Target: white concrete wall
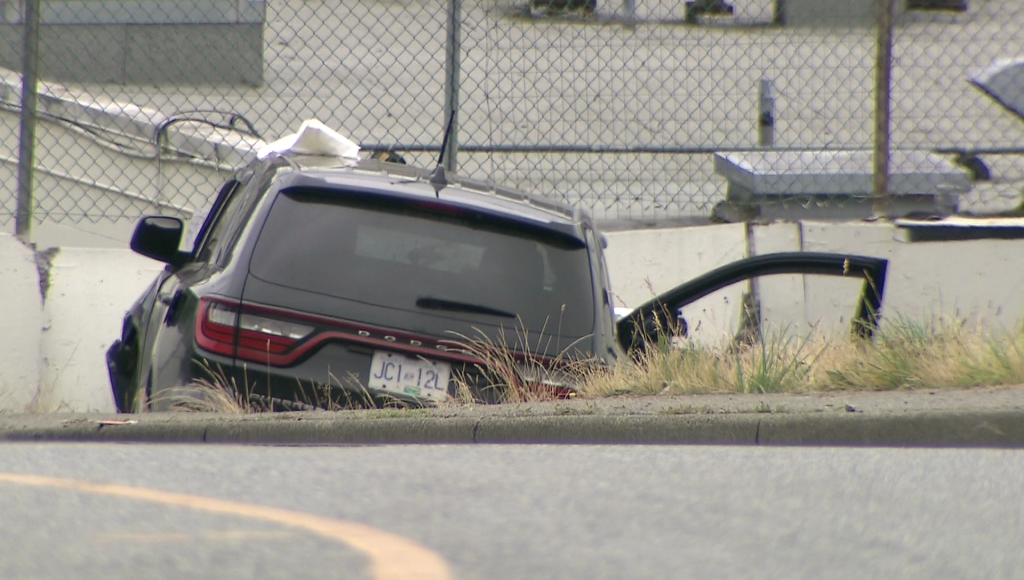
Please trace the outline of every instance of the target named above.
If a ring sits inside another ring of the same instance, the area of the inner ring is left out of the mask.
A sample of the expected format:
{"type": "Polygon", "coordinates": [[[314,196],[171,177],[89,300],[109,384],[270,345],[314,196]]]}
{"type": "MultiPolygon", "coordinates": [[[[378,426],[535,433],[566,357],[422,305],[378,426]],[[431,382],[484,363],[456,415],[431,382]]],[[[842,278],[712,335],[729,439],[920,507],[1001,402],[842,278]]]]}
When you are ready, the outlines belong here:
{"type": "Polygon", "coordinates": [[[0,411],[24,411],[32,405],[40,385],[40,367],[39,354],[41,346],[42,322],[42,302],[34,251],[20,242],[16,237],[0,233],[0,411]]]}
{"type": "MultiPolygon", "coordinates": [[[[751,226],[749,236],[743,224],[610,233],[607,254],[618,306],[634,307],[655,295],[709,270],[745,256],[792,251],[836,252],[882,257],[890,260],[884,299],[882,324],[902,318],[924,323],[957,317],[993,329],[1017,329],[1024,321],[1024,240],[984,240],[949,242],[905,242],[901,229],[889,223],[784,222],[751,226]]],[[[813,330],[829,334],[848,333],[863,286],[862,278],[791,275],[780,275],[756,279],[752,284],[760,303],[762,328],[767,334],[782,333],[803,337],[813,330]]],[[[683,311],[697,340],[712,343],[735,334],[741,311],[740,299],[747,287],[741,283],[699,301],[683,311]]]]}
{"type": "MultiPolygon", "coordinates": [[[[753,246],[756,254],[799,249],[816,252],[840,252],[887,258],[889,263],[883,307],[882,326],[902,318],[923,323],[957,318],[981,324],[990,329],[1016,329],[1024,320],[1024,240],[987,240],[907,243],[900,228],[888,223],[806,223],[782,223],[753,227],[753,246]]],[[[763,328],[793,332],[804,335],[812,328],[831,333],[848,331],[863,284],[862,280],[820,276],[776,276],[758,281],[763,328]]]]}
{"type": "MultiPolygon", "coordinates": [[[[898,228],[888,224],[778,223],[760,226],[736,224],[609,233],[608,261],[618,306],[634,306],[714,268],[749,255],[789,251],[846,252],[890,258],[882,324],[902,316],[921,322],[941,316],[973,317],[991,328],[1017,328],[1024,320],[1024,240],[906,243],[898,228]]],[[[34,252],[9,234],[0,236],[0,411],[48,410],[111,411],[113,406],[104,358],[105,351],[118,336],[124,314],[163,266],[123,249],[63,248],[53,257],[46,300],[42,301],[34,252]]],[[[763,327],[802,334],[813,328],[847,332],[861,288],[861,280],[787,274],[760,279],[754,284],[760,299],[763,327]]],[[[695,340],[716,345],[736,333],[741,313],[741,299],[750,286],[744,283],[720,291],[684,309],[695,340]]]]}
{"type": "MultiPolygon", "coordinates": [[[[919,322],[936,321],[941,317],[954,317],[980,323],[990,329],[1017,329],[1024,319],[1024,240],[985,240],[906,243],[900,229],[889,224],[826,224],[804,223],[803,228],[804,251],[845,251],[890,258],[883,310],[883,323],[902,317],[919,322]]],[[[843,299],[833,292],[835,281],[827,282],[823,279],[808,281],[807,316],[828,316],[843,299]]]]}
{"type": "MultiPolygon", "coordinates": [[[[804,336],[812,328],[805,316],[804,307],[806,299],[804,279],[803,275],[778,275],[756,279],[752,282],[759,300],[761,315],[761,326],[767,337],[775,333],[799,336],[804,336]]],[[[792,252],[801,251],[802,241],[800,223],[778,223],[765,226],[753,226],[749,232],[751,255],[760,255],[783,252],[792,252]]]]}
{"type": "MultiPolygon", "coordinates": [[[[746,224],[724,224],[697,227],[615,232],[608,233],[609,244],[606,255],[617,306],[634,307],[684,282],[718,267],[747,256],[746,224]]],[[[746,284],[737,284],[714,293],[686,307],[683,312],[690,329],[690,334],[695,340],[718,344],[724,337],[735,335],[740,320],[742,296],[750,287],[746,284]]]]}
{"type": "Polygon", "coordinates": [[[50,284],[43,310],[44,324],[46,328],[39,351],[43,365],[39,405],[42,410],[113,411],[114,407],[105,360],[106,349],[119,337],[124,314],[163,268],[163,264],[124,250],[85,248],[64,248],[54,257],[50,272],[50,284]]]}

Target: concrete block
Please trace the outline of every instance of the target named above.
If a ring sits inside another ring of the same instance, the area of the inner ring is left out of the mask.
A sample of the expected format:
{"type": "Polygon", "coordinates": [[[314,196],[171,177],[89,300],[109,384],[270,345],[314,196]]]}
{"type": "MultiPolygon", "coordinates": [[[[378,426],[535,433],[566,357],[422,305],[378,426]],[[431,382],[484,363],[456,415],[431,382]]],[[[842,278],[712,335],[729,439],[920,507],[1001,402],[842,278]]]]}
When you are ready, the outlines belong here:
{"type": "MultiPolygon", "coordinates": [[[[68,82],[109,83],[124,83],[125,43],[125,25],[45,25],[40,26],[38,73],[42,79],[57,79],[68,82]]],[[[0,66],[20,72],[23,58],[23,25],[4,24],[0,26],[0,38],[4,38],[3,43],[11,42],[10,50],[0,51],[0,66]]]]}
{"type": "Polygon", "coordinates": [[[40,384],[40,367],[39,354],[42,330],[42,302],[34,251],[20,242],[15,236],[0,233],[0,329],[0,351],[3,355],[3,363],[0,367],[0,412],[8,411],[23,412],[31,406],[38,392],[40,384]]]}
{"type": "Polygon", "coordinates": [[[124,83],[125,43],[125,29],[124,25],[44,25],[40,27],[40,77],[47,79],[58,79],[91,84],[124,83]]]}
{"type": "MultiPolygon", "coordinates": [[[[39,109],[60,118],[100,129],[123,133],[127,136],[153,143],[158,132],[163,128],[162,144],[178,150],[186,155],[200,157],[207,161],[216,162],[233,169],[251,161],[265,142],[257,137],[200,123],[187,122],[167,124],[171,117],[158,110],[142,107],[130,102],[114,102],[99,100],[84,94],[77,94],[58,84],[49,82],[40,86],[39,109]]],[[[0,68],[0,100],[15,107],[20,104],[21,75],[0,68]]],[[[94,148],[84,158],[91,160],[88,164],[75,159],[72,164],[93,167],[92,172],[110,178],[110,173],[100,161],[100,155],[109,157],[110,152],[106,150],[96,151],[94,142],[82,139],[79,134],[71,132],[70,136],[79,141],[74,146],[94,148]]],[[[43,148],[47,132],[68,131],[65,126],[45,123],[40,124],[37,156],[41,159],[45,154],[70,150],[68,145],[62,143],[43,148]]],[[[17,114],[0,112],[0,125],[8,125],[15,129],[12,134],[0,139],[0,152],[11,146],[9,156],[17,151],[17,114]]],[[[137,179],[129,184],[134,188],[140,187],[137,179]]]]}
{"type": "MultiPolygon", "coordinates": [[[[204,1],[188,2],[45,2],[40,29],[40,75],[43,79],[84,83],[229,85],[238,84],[257,86],[263,85],[263,27],[265,20],[265,2],[228,2],[204,1]]],[[[21,71],[24,26],[19,19],[0,19],[0,67],[21,71]]]]}
{"type": "Polygon", "coordinates": [[[1024,240],[994,240],[899,244],[890,268],[886,313],[891,323],[897,314],[916,321],[940,321],[940,317],[962,319],[996,330],[1018,330],[1024,319],[1024,240]]]}
{"type": "MultiPolygon", "coordinates": [[[[870,195],[873,190],[874,154],[870,151],[808,151],[760,151],[715,154],[715,170],[735,185],[758,196],[807,194],[848,195],[870,195]]],[[[897,150],[892,152],[890,159],[889,193],[894,196],[918,194],[965,194],[971,190],[970,174],[944,157],[930,152],[897,150]]]]}
{"type": "MultiPolygon", "coordinates": [[[[99,2],[76,0],[48,0],[40,6],[40,19],[43,24],[154,24],[183,23],[256,23],[265,21],[266,0],[103,0],[99,2]]],[[[21,23],[23,18],[24,2],[17,0],[0,0],[0,22],[21,23]]]]}
{"type": "MultiPolygon", "coordinates": [[[[729,182],[726,203],[715,212],[729,221],[741,221],[757,215],[764,219],[861,219],[873,216],[873,152],[864,150],[852,151],[807,150],[803,151],[768,151],[721,153],[715,155],[715,171],[729,182]]],[[[971,174],[944,157],[925,151],[892,151],[890,162],[888,214],[899,217],[917,213],[946,216],[954,213],[961,196],[972,191],[971,174]]]]}
{"type": "Polygon", "coordinates": [[[126,30],[126,43],[125,78],[129,84],[186,83],[235,84],[258,86],[263,85],[263,24],[205,24],[201,25],[127,25],[126,30]],[[188,46],[188,51],[179,49],[188,46]]]}
{"type": "MultiPolygon", "coordinates": [[[[904,243],[892,224],[814,224],[808,223],[804,225],[804,249],[808,251],[843,251],[888,258],[890,262],[883,306],[883,326],[903,317],[916,323],[938,322],[944,319],[961,318],[993,330],[1016,329],[1024,322],[1024,241],[997,239],[948,242],[904,243]]],[[[837,285],[853,281],[820,279],[807,289],[808,315],[834,319],[838,313],[852,312],[855,298],[849,290],[840,291],[837,285]]]]}
{"type": "MultiPolygon", "coordinates": [[[[758,278],[752,283],[760,308],[760,326],[765,337],[777,336],[781,333],[787,336],[803,337],[811,330],[805,311],[805,277],[801,275],[776,275],[758,278]]],[[[788,222],[782,222],[765,225],[752,226],[750,233],[750,255],[762,255],[783,252],[797,252],[802,250],[801,224],[788,222]]]]}
{"type": "Polygon", "coordinates": [[[48,327],[42,339],[41,352],[45,368],[40,399],[43,408],[77,411],[112,412],[114,408],[104,356],[107,349],[119,337],[124,314],[152,281],[164,265],[124,250],[81,248],[65,248],[55,256],[51,266],[44,314],[48,327]]]}
{"type": "MultiPolygon", "coordinates": [[[[31,239],[40,248],[74,246],[126,248],[137,221],[141,215],[161,214],[190,219],[192,209],[206,206],[232,172],[207,164],[159,162],[120,154],[102,146],[61,124],[42,122],[37,128],[35,196],[38,201],[36,218],[44,221],[33,224],[31,239]],[[76,151],[77,155],[66,155],[66,151],[76,151]]],[[[17,174],[18,117],[16,112],[0,110],[0,214],[13,215],[16,205],[17,174]]],[[[117,117],[113,111],[106,116],[90,104],[61,100],[62,117],[79,119],[84,123],[97,124],[105,118],[108,126],[123,122],[126,127],[141,129],[143,114],[134,115],[127,111],[117,117]]],[[[232,135],[206,135],[206,141],[178,142],[181,149],[196,152],[221,147],[232,135]]],[[[13,233],[14,219],[0,223],[0,232],[13,233]]],[[[54,94],[52,104],[57,111],[58,101],[54,94]]],[[[0,91],[9,86],[0,79],[0,91]]],[[[245,139],[238,146],[249,148],[245,139]]]]}
{"type": "MultiPolygon", "coordinates": [[[[701,274],[747,256],[746,227],[743,223],[696,227],[616,232],[608,233],[609,245],[606,254],[617,306],[634,307],[701,274]]],[[[748,291],[748,284],[738,284],[714,293],[685,308],[682,315],[687,318],[692,338],[706,344],[720,344],[724,338],[734,336],[739,325],[743,294],[748,291]]]]}
{"type": "MultiPolygon", "coordinates": [[[[792,27],[829,27],[842,28],[875,26],[878,20],[877,12],[878,0],[776,0],[780,7],[781,24],[792,27]]],[[[906,11],[906,0],[896,0],[893,15],[896,19],[906,11]]]]}
{"type": "MultiPolygon", "coordinates": [[[[849,222],[845,223],[805,222],[802,226],[803,250],[817,252],[841,252],[892,259],[897,248],[893,238],[893,229],[889,224],[879,223],[849,222]]],[[[807,276],[805,280],[805,320],[822,333],[840,336],[850,331],[853,315],[863,287],[863,279],[816,276],[807,276]]],[[[890,312],[893,296],[891,283],[886,288],[883,306],[883,319],[890,312]]],[[[894,264],[890,262],[887,281],[891,281],[894,271],[894,264]]]]}

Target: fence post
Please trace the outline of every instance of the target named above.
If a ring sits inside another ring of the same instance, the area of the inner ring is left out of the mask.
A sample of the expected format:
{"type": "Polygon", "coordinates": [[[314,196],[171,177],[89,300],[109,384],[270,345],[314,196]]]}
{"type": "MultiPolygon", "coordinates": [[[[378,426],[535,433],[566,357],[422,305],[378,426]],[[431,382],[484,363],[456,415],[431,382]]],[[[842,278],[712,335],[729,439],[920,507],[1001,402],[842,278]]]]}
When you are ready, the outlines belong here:
{"type": "Polygon", "coordinates": [[[24,40],[23,47],[20,128],[18,168],[18,192],[15,228],[16,235],[25,242],[29,242],[31,237],[33,194],[33,181],[38,73],[39,0],[25,0],[24,27],[24,40]]]}
{"type": "Polygon", "coordinates": [[[770,147],[774,145],[775,100],[774,96],[773,79],[765,77],[760,80],[759,101],[758,132],[758,145],[761,147],[770,147]]]}
{"type": "Polygon", "coordinates": [[[448,139],[448,147],[444,154],[445,171],[456,172],[457,168],[458,140],[458,117],[459,105],[461,38],[461,0],[449,0],[447,35],[445,47],[445,114],[452,114],[451,126],[451,133],[448,139]]]}
{"type": "Polygon", "coordinates": [[[875,122],[873,210],[876,217],[885,217],[888,212],[888,188],[890,144],[890,109],[891,77],[893,38],[893,18],[894,0],[878,0],[877,20],[878,28],[875,71],[875,122]]]}

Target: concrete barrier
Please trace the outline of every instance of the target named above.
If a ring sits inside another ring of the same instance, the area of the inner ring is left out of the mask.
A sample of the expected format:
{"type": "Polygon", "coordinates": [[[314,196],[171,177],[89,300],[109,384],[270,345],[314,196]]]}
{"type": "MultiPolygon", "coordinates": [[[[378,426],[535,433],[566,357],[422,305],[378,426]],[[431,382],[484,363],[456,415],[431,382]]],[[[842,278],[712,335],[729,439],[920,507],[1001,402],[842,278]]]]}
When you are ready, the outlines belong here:
{"type": "MultiPolygon", "coordinates": [[[[1024,241],[1001,239],[908,243],[902,229],[890,223],[846,222],[780,222],[762,225],[731,224],[701,227],[609,233],[608,261],[618,306],[634,307],[659,293],[725,263],[748,256],[791,251],[837,252],[888,258],[890,262],[885,293],[883,325],[902,318],[923,323],[957,318],[992,329],[1016,329],[1024,320],[1024,241]]],[[[782,275],[755,279],[749,286],[737,283],[684,309],[695,339],[702,343],[718,343],[726,336],[733,336],[739,326],[743,293],[751,292],[758,298],[761,328],[766,332],[805,336],[813,330],[829,334],[847,332],[864,284],[860,278],[790,275],[782,275]]]]}
{"type": "MultiPolygon", "coordinates": [[[[1024,240],[907,243],[898,226],[876,223],[776,223],[764,225],[733,224],[609,233],[608,261],[618,306],[636,306],[653,296],[723,264],[751,255],[797,250],[853,253],[890,258],[882,325],[901,316],[916,321],[929,321],[941,316],[963,316],[995,329],[1016,329],[1024,318],[1024,240]]],[[[37,254],[10,235],[0,234],[0,348],[5,357],[0,371],[0,410],[113,411],[103,352],[119,335],[122,317],[163,266],[124,249],[68,248],[37,254]],[[42,294],[37,261],[49,267],[42,294]]],[[[785,274],[734,285],[696,302],[684,311],[696,341],[718,345],[738,330],[744,293],[753,292],[759,302],[761,327],[802,335],[814,328],[830,332],[847,331],[861,287],[861,280],[785,274]]]]}
{"type": "MultiPolygon", "coordinates": [[[[1017,329],[1024,319],[1024,240],[994,239],[906,243],[901,228],[888,224],[845,224],[804,223],[802,227],[803,249],[807,251],[849,251],[890,259],[884,307],[883,325],[902,317],[916,322],[938,321],[939,317],[960,318],[994,329],[1017,329]]],[[[807,317],[825,317],[839,300],[830,294],[837,281],[808,280],[807,317]]]]}
{"type": "Polygon", "coordinates": [[[85,248],[64,248],[53,257],[49,273],[49,286],[43,308],[43,314],[46,331],[42,338],[40,352],[43,368],[39,400],[39,407],[44,410],[69,408],[78,411],[110,412],[115,409],[109,386],[104,354],[107,349],[120,336],[122,317],[163,268],[163,264],[140,256],[128,250],[85,248]]]}
{"type": "MultiPolygon", "coordinates": [[[[994,330],[1019,328],[1024,316],[1024,241],[1001,239],[907,243],[902,229],[889,223],[849,223],[806,222],[754,226],[752,230],[753,246],[757,254],[781,251],[847,252],[890,259],[883,309],[882,325],[901,319],[924,323],[939,322],[956,318],[994,330]]],[[[777,276],[757,281],[762,328],[786,331],[802,335],[813,328],[830,333],[848,330],[862,286],[862,280],[814,276],[777,276]]]]}
{"type": "MultiPolygon", "coordinates": [[[[68,82],[132,84],[242,84],[259,87],[264,81],[263,39],[266,5],[263,0],[195,0],[159,1],[109,0],[103,3],[57,0],[49,0],[40,6],[40,50],[38,66],[42,77],[68,82]]],[[[23,3],[0,0],[0,65],[20,71],[23,49],[23,3]]]]}
{"type": "MultiPolygon", "coordinates": [[[[606,255],[617,306],[634,307],[688,280],[728,263],[748,256],[748,250],[745,224],[724,224],[695,227],[615,232],[608,233],[609,244],[606,255]]],[[[747,285],[739,284],[718,291],[684,308],[683,315],[687,321],[693,338],[703,343],[718,344],[727,336],[735,335],[740,319],[740,308],[747,285]]]]}
{"type": "Polygon", "coordinates": [[[12,235],[0,234],[0,351],[2,358],[0,369],[0,411],[23,411],[31,406],[36,397],[40,383],[40,362],[39,358],[42,328],[42,302],[34,251],[12,235]]]}

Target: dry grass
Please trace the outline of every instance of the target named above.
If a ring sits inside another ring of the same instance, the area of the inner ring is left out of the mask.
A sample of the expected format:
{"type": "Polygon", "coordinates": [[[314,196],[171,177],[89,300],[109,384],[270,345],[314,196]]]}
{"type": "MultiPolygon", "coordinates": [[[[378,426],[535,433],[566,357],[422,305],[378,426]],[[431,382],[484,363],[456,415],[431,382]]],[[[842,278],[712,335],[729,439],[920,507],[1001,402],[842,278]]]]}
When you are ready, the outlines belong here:
{"type": "MultiPolygon", "coordinates": [[[[250,384],[239,385],[219,369],[214,369],[205,363],[203,367],[207,377],[183,386],[163,390],[149,401],[154,407],[177,412],[213,412],[233,414],[244,414],[277,411],[309,411],[318,410],[337,411],[357,409],[400,410],[410,407],[407,403],[386,395],[373,395],[353,377],[346,376],[343,381],[329,371],[325,382],[306,386],[296,378],[296,389],[284,398],[272,392],[269,397],[252,392],[250,384]]],[[[245,379],[248,383],[248,373],[244,373],[245,379]]]]}
{"type": "MultiPolygon", "coordinates": [[[[653,344],[635,358],[609,370],[590,360],[571,360],[569,346],[555,359],[561,369],[553,373],[536,358],[515,353],[539,352],[546,338],[519,331],[509,340],[503,335],[496,341],[481,333],[478,338],[460,337],[460,349],[483,362],[475,368],[486,379],[489,402],[518,403],[559,399],[559,394],[535,378],[575,387],[578,398],[594,398],[621,395],[664,395],[710,393],[792,393],[844,390],[888,390],[910,388],[958,388],[1024,384],[1024,325],[1014,331],[990,332],[960,320],[949,319],[923,324],[904,319],[889,320],[873,340],[812,335],[800,337],[779,333],[749,341],[728,341],[717,347],[700,346],[690,342],[653,344]],[[523,376],[533,374],[534,380],[526,381],[523,376]]],[[[263,412],[270,409],[216,373],[210,373],[212,378],[164,393],[172,410],[235,413],[263,412]]],[[[349,389],[326,389],[312,393],[307,405],[327,410],[374,409],[401,412],[409,405],[375,401],[364,388],[363,396],[353,396],[349,389]],[[344,393],[344,399],[332,398],[331,393],[344,393]]],[[[456,394],[441,406],[460,407],[481,403],[480,390],[465,377],[455,372],[456,394]]],[[[699,413],[703,410],[686,408],[678,413],[699,413]]],[[[332,383],[342,384],[332,376],[332,383]]]]}
{"type": "Polygon", "coordinates": [[[888,322],[874,341],[850,338],[796,337],[778,334],[745,344],[731,343],[712,348],[688,344],[679,349],[659,344],[634,361],[610,370],[592,372],[581,380],[580,397],[600,397],[621,394],[655,395],[660,394],[808,392],[836,390],[886,390],[921,387],[933,388],[1007,385],[1024,384],[1024,327],[1010,332],[989,332],[961,321],[947,320],[926,324],[898,319],[888,322]]]}
{"type": "Polygon", "coordinates": [[[596,362],[591,359],[580,359],[572,355],[575,343],[563,346],[556,344],[557,355],[544,361],[536,354],[549,351],[555,336],[547,333],[545,329],[533,334],[520,322],[512,337],[503,328],[496,339],[479,330],[474,338],[459,334],[453,343],[465,353],[482,362],[473,366],[476,376],[484,377],[486,386],[474,385],[468,373],[454,373],[456,392],[448,404],[461,405],[473,404],[483,401],[506,403],[521,403],[565,398],[560,389],[575,386],[581,377],[589,375],[596,362]]]}
{"type": "Polygon", "coordinates": [[[211,412],[231,414],[243,414],[255,411],[242,396],[218,383],[204,379],[196,381],[188,385],[167,389],[163,391],[151,402],[163,406],[174,412],[211,412]]]}
{"type": "Polygon", "coordinates": [[[221,370],[212,368],[207,364],[203,365],[207,378],[197,380],[187,385],[162,390],[147,402],[157,408],[163,408],[177,412],[214,412],[232,414],[244,414],[253,410],[244,394],[245,389],[227,378],[221,370]]]}

